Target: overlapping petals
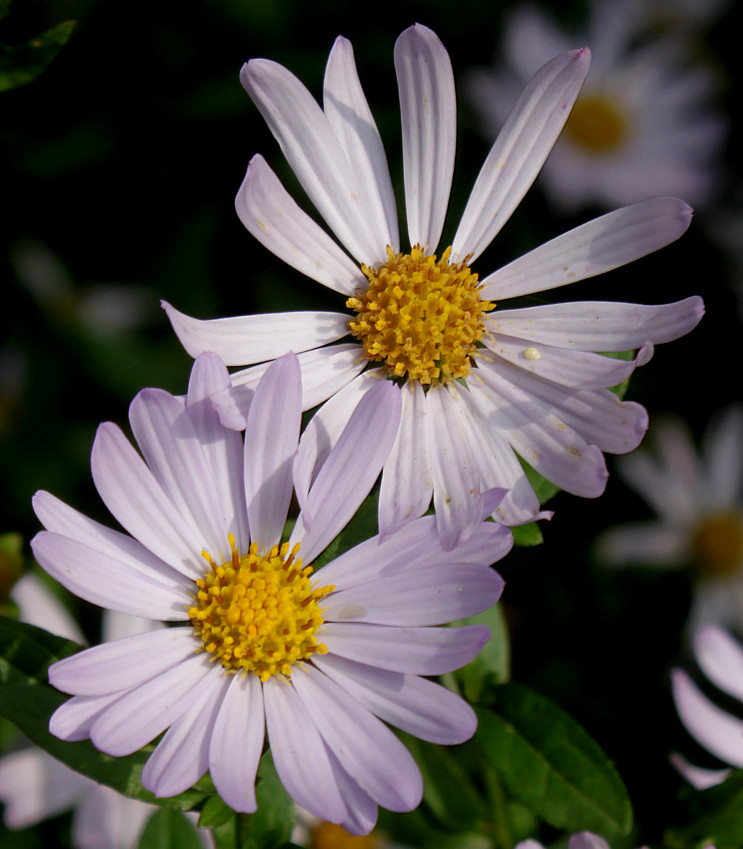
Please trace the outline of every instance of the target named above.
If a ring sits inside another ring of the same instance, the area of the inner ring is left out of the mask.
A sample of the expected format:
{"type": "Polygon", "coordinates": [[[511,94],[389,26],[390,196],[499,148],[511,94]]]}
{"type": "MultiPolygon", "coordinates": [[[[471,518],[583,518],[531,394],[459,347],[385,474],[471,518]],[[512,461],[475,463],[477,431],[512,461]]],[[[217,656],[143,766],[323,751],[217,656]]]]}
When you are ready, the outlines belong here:
{"type": "MultiPolygon", "coordinates": [[[[510,490],[491,514],[496,521],[513,525],[545,517],[516,455],[565,490],[591,498],[603,492],[607,476],[602,452],[626,453],[638,445],[647,426],[647,416],[637,405],[623,404],[606,392],[651,358],[654,346],[690,332],[704,312],[699,297],[659,306],[591,302],[510,309],[501,307],[502,299],[538,292],[592,277],[635,260],[674,241],[688,228],[692,212],[683,201],[665,196],[635,204],[582,225],[481,278],[481,295],[499,304],[484,320],[485,332],[466,378],[432,387],[407,379],[402,388],[402,423],[384,468],[378,520],[383,535],[424,514],[433,500],[444,545],[450,549],[465,540],[479,521],[490,488],[510,490]],[[605,355],[634,349],[638,355],[624,361],[605,355]]],[[[368,284],[360,266],[377,267],[400,244],[393,189],[381,139],[359,81],[350,42],[339,37],[328,59],[322,107],[291,72],[266,59],[252,60],[242,70],[241,81],[263,115],[299,181],[338,241],[334,240],[293,201],[261,155],[253,157],[237,197],[237,211],[245,226],[262,244],[300,272],[347,297],[363,292],[368,284]]],[[[305,486],[336,442],[369,384],[369,376],[390,377],[384,368],[367,369],[364,347],[352,341],[329,344],[349,330],[349,317],[332,313],[294,313],[199,321],[165,305],[170,321],[189,354],[214,351],[229,364],[250,366],[232,375],[234,389],[221,414],[227,426],[242,426],[251,395],[269,360],[289,350],[299,354],[304,382],[304,410],[323,403],[303,437],[298,482],[305,486]]],[[[563,127],[588,71],[591,53],[586,48],[556,56],[526,86],[476,180],[452,245],[452,262],[471,262],[488,247],[532,184],[563,127]]],[[[394,55],[400,97],[406,216],[410,243],[440,257],[445,246],[438,246],[449,199],[455,154],[455,92],[450,57],[434,32],[418,24],[400,35],[394,55]]]]}
{"type": "MultiPolygon", "coordinates": [[[[88,738],[110,756],[126,756],[163,734],[142,771],[142,783],[160,797],[182,793],[208,770],[220,795],[236,811],[256,811],[255,778],[266,733],[280,778],[299,805],[358,834],[373,828],[378,804],[400,812],[419,803],[423,784],[416,764],[385,722],[432,741],[457,744],[471,737],[476,725],[474,712],[457,696],[423,677],[452,671],[473,658],[490,635],[485,626],[443,627],[449,622],[476,614],[498,601],[504,583],[488,565],[505,555],[513,542],[509,530],[492,522],[478,522],[455,557],[443,548],[433,516],[407,523],[396,533],[372,537],[313,574],[312,587],[333,587],[323,598],[320,638],[328,650],[294,664],[289,675],[230,674],[204,647],[191,624],[123,636],[60,661],[50,668],[51,683],[74,696],[57,710],[49,723],[53,734],[70,741],[88,738]]],[[[39,562],[67,587],[97,604],[155,619],[186,620],[196,594],[195,580],[208,572],[207,554],[215,564],[228,563],[252,546],[265,553],[280,541],[295,485],[301,508],[290,539],[307,566],[343,528],[377,479],[397,435],[402,405],[401,390],[392,382],[372,379],[328,450],[298,449],[302,391],[299,360],[292,353],[272,363],[256,386],[247,409],[245,437],[220,422],[229,375],[215,354],[198,356],[184,400],[157,390],[143,390],[131,405],[132,427],[143,457],[114,425],[104,425],[92,454],[97,483],[104,499],[132,537],[91,522],[47,493],[38,493],[34,505],[48,527],[31,542],[39,562]]]]}

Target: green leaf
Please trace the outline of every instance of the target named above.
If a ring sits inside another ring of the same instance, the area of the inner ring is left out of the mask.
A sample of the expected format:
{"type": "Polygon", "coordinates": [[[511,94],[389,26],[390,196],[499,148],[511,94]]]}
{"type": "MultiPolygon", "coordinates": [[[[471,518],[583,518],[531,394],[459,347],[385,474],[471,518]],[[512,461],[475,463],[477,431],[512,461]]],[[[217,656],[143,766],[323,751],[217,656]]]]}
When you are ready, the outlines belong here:
{"type": "Polygon", "coordinates": [[[215,828],[226,824],[236,814],[217,794],[208,798],[201,810],[198,825],[202,828],[215,828]]]}
{"type": "Polygon", "coordinates": [[[101,753],[87,741],[72,743],[60,740],[47,731],[50,715],[69,697],[57,691],[47,683],[47,669],[50,664],[72,654],[80,648],[74,643],[27,624],[0,617],[0,714],[15,724],[30,740],[73,769],[128,796],[158,805],[187,811],[204,800],[208,794],[197,787],[178,796],[166,799],[156,799],[153,794],[143,788],[140,779],[141,769],[151,750],[150,746],[128,757],[116,758],[101,753]]]}
{"type": "Polygon", "coordinates": [[[193,826],[183,814],[174,810],[162,808],[149,819],[142,833],[137,849],[203,849],[203,844],[198,834],[193,826]]]}
{"type": "Polygon", "coordinates": [[[237,825],[239,836],[239,846],[243,849],[276,849],[290,840],[294,819],[294,803],[284,788],[278,776],[269,750],[264,753],[258,771],[258,781],[256,790],[258,809],[254,814],[237,816],[237,825]]]}
{"type": "Polygon", "coordinates": [[[561,491],[559,487],[546,479],[530,466],[520,457],[518,457],[525,472],[528,480],[537,495],[540,504],[544,504],[561,491]]]}
{"type": "Polygon", "coordinates": [[[684,810],[688,815],[691,823],[683,827],[672,829],[666,834],[665,844],[671,849],[685,849],[712,844],[718,849],[740,849],[743,832],[743,771],[736,771],[722,784],[700,792],[690,791],[690,797],[684,805],[684,810]]]}
{"type": "Polygon", "coordinates": [[[511,530],[513,534],[514,544],[518,546],[526,547],[538,545],[543,543],[543,536],[539,525],[535,522],[531,522],[524,525],[511,527],[511,530]]]}
{"type": "Polygon", "coordinates": [[[510,643],[501,605],[495,605],[487,610],[477,615],[457,622],[456,625],[485,625],[490,629],[491,637],[485,644],[477,656],[454,674],[462,690],[464,697],[471,703],[489,703],[496,686],[508,682],[510,675],[510,643]]]}
{"type": "Polygon", "coordinates": [[[350,522],[328,546],[325,551],[312,563],[316,570],[327,564],[346,551],[378,533],[378,492],[375,488],[364,501],[350,522]]]}
{"type": "Polygon", "coordinates": [[[523,686],[510,683],[496,689],[493,710],[478,707],[479,727],[474,739],[500,777],[511,796],[525,805],[537,815],[555,827],[575,832],[585,830],[609,834],[628,834],[632,823],[631,805],[624,786],[614,767],[597,743],[568,715],[548,699],[523,686]]]}
{"type": "Polygon", "coordinates": [[[0,92],[22,86],[32,81],[45,70],[69,39],[75,26],[75,22],[65,21],[22,44],[14,47],[0,47],[0,92]]]}

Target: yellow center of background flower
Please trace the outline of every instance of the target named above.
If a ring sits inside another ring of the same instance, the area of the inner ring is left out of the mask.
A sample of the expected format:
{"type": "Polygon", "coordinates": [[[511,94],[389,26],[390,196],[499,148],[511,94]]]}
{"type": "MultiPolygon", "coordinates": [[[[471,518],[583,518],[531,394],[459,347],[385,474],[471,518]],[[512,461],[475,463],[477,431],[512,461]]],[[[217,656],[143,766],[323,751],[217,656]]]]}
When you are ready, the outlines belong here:
{"type": "Polygon", "coordinates": [[[574,143],[592,153],[607,153],[619,147],[626,137],[626,122],[623,116],[612,101],[600,95],[586,95],[577,100],[565,125],[565,133],[574,143]]]}
{"type": "Polygon", "coordinates": [[[236,550],[234,537],[230,536],[232,558],[230,563],[216,565],[207,552],[202,552],[210,566],[203,579],[196,581],[197,590],[194,605],[188,609],[188,616],[205,650],[230,673],[241,671],[255,673],[263,683],[274,675],[290,676],[293,664],[307,660],[315,653],[326,654],[327,647],[316,639],[317,630],[324,622],[319,604],[322,598],[333,590],[334,585],[313,589],[310,582],[312,566],[302,567],[302,560],[297,558],[298,544],[290,552],[288,543],[274,547],[265,555],[259,553],[257,544],[251,544],[248,554],[242,555],[236,550]]]}
{"type": "Polygon", "coordinates": [[[710,516],[699,523],[693,534],[691,547],[695,565],[703,575],[727,575],[738,571],[743,565],[743,512],[731,511],[710,516]]]}
{"type": "Polygon", "coordinates": [[[426,386],[468,376],[476,344],[485,334],[484,313],[494,309],[495,304],[481,299],[477,275],[471,272],[466,262],[450,265],[451,248],[447,248],[439,262],[435,255],[427,255],[420,246],[414,246],[409,254],[395,254],[389,246],[387,263],[375,268],[361,266],[369,282],[369,288],[346,302],[358,315],[350,324],[351,333],[360,340],[369,360],[384,363],[390,376],[415,380],[426,386]]]}
{"type": "Polygon", "coordinates": [[[322,821],[312,829],[310,841],[310,849],[378,849],[381,844],[379,839],[374,833],[358,836],[350,834],[341,826],[326,821],[322,821]]]}

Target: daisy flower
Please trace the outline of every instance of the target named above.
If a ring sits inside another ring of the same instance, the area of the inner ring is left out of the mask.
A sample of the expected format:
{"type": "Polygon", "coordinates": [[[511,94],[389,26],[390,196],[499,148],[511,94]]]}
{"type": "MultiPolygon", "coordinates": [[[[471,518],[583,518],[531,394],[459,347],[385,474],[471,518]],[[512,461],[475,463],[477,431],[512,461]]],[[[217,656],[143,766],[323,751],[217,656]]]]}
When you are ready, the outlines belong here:
{"type": "MultiPolygon", "coordinates": [[[[705,749],[725,763],[739,769],[743,767],[743,720],[730,714],[713,703],[681,668],[672,670],[673,697],[679,717],[689,734],[705,749]]],[[[700,669],[713,685],[726,694],[743,702],[743,646],[725,631],[716,626],[704,626],[695,633],[693,641],[694,654],[700,669]]],[[[688,781],[698,789],[704,789],[722,782],[730,773],[730,769],[707,769],[690,764],[678,754],[674,754],[671,760],[688,781]]]]}
{"type": "MultiPolygon", "coordinates": [[[[654,4],[632,0],[595,0],[582,41],[592,46],[594,65],[561,136],[543,170],[542,184],[554,205],[569,212],[590,204],[608,208],[658,194],[678,194],[696,206],[710,199],[719,180],[716,165],[727,126],[715,101],[719,85],[711,69],[694,60],[689,43],[677,31],[636,40],[654,12],[654,4]]],[[[575,44],[572,33],[563,31],[549,13],[529,3],[517,6],[506,22],[503,49],[505,67],[499,70],[475,69],[466,82],[469,99],[480,117],[484,133],[491,139],[502,125],[522,85],[545,60],[575,44]]]]}
{"type": "Polygon", "coordinates": [[[244,65],[240,78],[271,129],[305,191],[337,238],[340,246],[294,202],[261,155],[253,157],[235,203],[243,224],[259,241],[290,265],[342,295],[351,313],[291,312],[200,321],[163,305],[182,344],[192,356],[212,350],[228,365],[260,364],[231,375],[236,394],[249,394],[270,360],[290,350],[300,354],[306,409],[323,403],[304,435],[320,464],[368,387],[385,377],[402,386],[402,422],[382,476],[378,524],[383,535],[424,513],[433,499],[443,545],[450,550],[481,520],[481,492],[500,486],[510,491],[493,512],[496,521],[516,525],[544,516],[517,455],[562,489],[588,498],[600,495],[608,477],[602,452],[627,452],[639,444],[648,422],[643,407],[620,401],[610,390],[650,357],[653,343],[670,341],[694,328],[704,310],[698,297],[662,306],[593,302],[496,310],[496,301],[556,287],[613,269],[676,240],[688,227],[691,211],[680,199],[660,198],[625,208],[574,229],[480,280],[470,266],[494,238],[531,185],[566,120],[589,66],[587,49],[558,56],[531,79],[482,168],[450,247],[438,248],[450,192],[455,155],[456,107],[452,67],[445,49],[434,32],[417,24],[398,37],[394,53],[401,104],[406,216],[410,248],[401,252],[393,189],[382,143],[359,82],[349,41],[337,38],[327,65],[322,109],[296,76],[272,61],[257,58],[244,65]],[[595,353],[641,349],[630,363],[595,353]]]}
{"type": "Polygon", "coordinates": [[[432,516],[421,519],[382,540],[374,536],[314,572],[311,564],[349,521],[375,482],[399,428],[400,391],[392,382],[378,381],[359,403],[346,428],[307,488],[304,484],[309,456],[298,444],[302,395],[299,363],[291,353],[273,363],[255,389],[244,434],[221,425],[211,399],[229,390],[229,374],[215,354],[197,358],[185,399],[154,389],[143,390],[131,404],[130,420],[142,457],[113,423],[101,424],[92,451],[93,478],[104,503],[130,536],[97,524],[43,491],[34,497],[34,507],[45,528],[31,543],[38,562],[68,589],[94,604],[150,619],[186,623],[94,647],[50,666],[50,682],[73,697],[51,716],[51,732],[68,741],[90,738],[97,748],[113,757],[131,754],[165,732],[142,770],[142,784],[160,797],[182,793],[208,770],[219,794],[236,812],[256,811],[255,776],[266,735],[280,779],[295,801],[315,815],[361,835],[373,829],[378,804],[397,811],[409,811],[421,801],[422,779],[413,758],[384,722],[436,743],[454,744],[470,738],[476,726],[475,713],[462,699],[424,677],[452,671],[472,659],[490,635],[482,626],[436,627],[480,612],[498,600],[503,581],[488,565],[505,555],[513,542],[509,530],[492,522],[482,522],[455,555],[442,550],[432,516]],[[293,489],[302,508],[288,540],[281,542],[293,489]]]}
{"type": "MultiPolygon", "coordinates": [[[[589,832],[581,832],[571,836],[568,842],[568,849],[610,849],[609,845],[606,840],[599,836],[589,832]]],[[[546,849],[543,845],[536,840],[530,839],[517,844],[516,849],[546,849]]],[[[714,847],[705,847],[705,849],[714,849],[714,847]]],[[[647,849],[647,847],[642,847],[642,849],[647,849]]]]}
{"type": "Polygon", "coordinates": [[[617,465],[619,473],[630,487],[643,497],[657,514],[658,519],[617,526],[606,531],[597,541],[597,558],[609,565],[643,564],[660,568],[678,568],[690,565],[694,570],[695,590],[689,626],[692,632],[705,623],[743,628],[743,409],[736,405],[724,410],[708,428],[700,451],[695,448],[690,432],[682,421],[672,418],[658,421],[654,430],[655,454],[643,448],[617,465]]]}
{"type": "MultiPolygon", "coordinates": [[[[39,748],[27,747],[3,756],[0,760],[0,799],[4,806],[4,823],[10,829],[24,829],[73,807],[71,842],[74,849],[135,849],[147,819],[159,808],[137,800],[129,798],[74,771],[39,748]]],[[[85,640],[76,623],[63,606],[35,575],[28,573],[14,585],[11,596],[18,606],[21,621],[44,628],[54,634],[83,644],[85,640]]],[[[103,616],[103,640],[116,640],[150,631],[159,625],[148,620],[109,611],[103,616]]],[[[207,846],[206,832],[200,832],[207,846]]]]}

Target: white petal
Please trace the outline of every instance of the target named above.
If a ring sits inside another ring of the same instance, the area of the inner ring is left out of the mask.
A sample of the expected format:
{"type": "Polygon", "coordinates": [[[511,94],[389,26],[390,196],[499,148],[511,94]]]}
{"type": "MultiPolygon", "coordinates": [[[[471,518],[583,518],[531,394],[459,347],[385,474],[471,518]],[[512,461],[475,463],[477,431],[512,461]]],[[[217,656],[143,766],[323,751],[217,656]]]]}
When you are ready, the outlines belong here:
{"type": "Polygon", "coordinates": [[[255,103],[278,142],[288,162],[310,199],[341,242],[360,263],[373,264],[384,259],[384,245],[374,243],[375,231],[363,216],[364,209],[358,205],[358,199],[361,189],[349,161],[330,124],[320,107],[301,82],[281,65],[266,59],[255,59],[243,66],[240,75],[242,84],[255,103]]]}
{"type": "Polygon", "coordinates": [[[314,656],[313,663],[334,680],[355,699],[383,720],[415,736],[431,742],[450,745],[463,742],[471,737],[475,730],[477,721],[474,711],[464,700],[447,689],[424,678],[384,670],[329,654],[314,656]]]}
{"type": "Polygon", "coordinates": [[[703,790],[721,783],[732,773],[730,769],[715,770],[698,767],[690,763],[678,753],[670,753],[669,760],[689,783],[697,790],[703,790]]]}
{"type": "Polygon", "coordinates": [[[244,226],[261,244],[289,265],[314,280],[346,296],[351,296],[359,288],[366,288],[368,282],[361,271],[319,225],[306,214],[290,196],[262,156],[256,154],[250,162],[245,178],[238,192],[235,203],[237,212],[244,226]]]}
{"type": "Polygon", "coordinates": [[[338,623],[326,622],[321,632],[323,641],[331,653],[361,663],[392,671],[420,675],[438,675],[458,669],[477,655],[484,644],[491,636],[488,628],[483,626],[404,628],[362,623],[338,623]]]}
{"type": "Polygon", "coordinates": [[[347,817],[340,824],[350,835],[367,835],[374,829],[378,816],[378,806],[369,795],[361,789],[357,782],[348,774],[330,748],[326,747],[334,779],[345,802],[347,810],[347,817]]]}
{"type": "Polygon", "coordinates": [[[659,305],[642,305],[611,302],[582,302],[553,304],[510,310],[498,310],[486,322],[487,330],[534,342],[557,347],[590,351],[625,351],[641,347],[648,341],[658,344],[674,340],[692,330],[701,319],[704,309],[701,299],[695,296],[675,303],[659,305]]]}
{"type": "Polygon", "coordinates": [[[209,748],[215,720],[230,680],[227,675],[209,675],[201,682],[188,707],[171,725],[143,767],[141,779],[143,785],[159,797],[174,796],[192,787],[207,771],[209,764],[209,748]]]}
{"type": "Polygon", "coordinates": [[[323,102],[325,114],[349,160],[353,164],[355,176],[360,188],[359,204],[363,209],[367,224],[375,233],[375,243],[391,246],[396,253],[399,249],[396,204],[387,162],[381,138],[360,84],[350,41],[338,36],[329,57],[324,80],[323,102]]]}
{"type": "Polygon", "coordinates": [[[49,729],[52,734],[66,741],[75,742],[86,739],[90,736],[92,726],[98,718],[107,708],[120,698],[120,693],[89,697],[85,696],[75,696],[64,703],[52,714],[49,724],[49,729]]]}
{"type": "Polygon", "coordinates": [[[245,676],[236,675],[232,677],[214,726],[209,755],[209,766],[211,777],[220,796],[233,810],[243,813],[254,813],[257,808],[255,793],[255,778],[263,747],[265,733],[264,724],[265,720],[262,685],[256,675],[249,674],[245,676]]]}
{"type": "Polygon", "coordinates": [[[309,719],[292,683],[272,677],[263,685],[266,715],[267,732],[275,766],[282,783],[295,802],[320,818],[337,823],[344,821],[348,815],[346,806],[336,783],[326,747],[315,726],[309,719]]]}
{"type": "Polygon", "coordinates": [[[291,678],[308,716],[345,770],[374,801],[392,811],[410,811],[420,803],[422,796],[422,778],[413,758],[404,746],[388,728],[338,685],[318,670],[298,667],[291,678]]]}
{"type": "Polygon", "coordinates": [[[568,849],[609,849],[607,842],[602,838],[589,832],[582,832],[572,836],[569,841],[568,849]]]}
{"type": "Polygon", "coordinates": [[[104,785],[99,785],[90,780],[87,784],[86,791],[74,811],[73,815],[71,844],[77,849],[128,849],[137,845],[147,820],[158,810],[156,806],[125,796],[104,785]]]}
{"type": "Polygon", "coordinates": [[[399,388],[390,381],[378,381],[359,402],[341,436],[318,473],[306,499],[306,509],[311,518],[311,528],[307,528],[301,512],[289,542],[300,542],[302,559],[309,563],[321,552],[349,521],[374,484],[390,451],[399,427],[401,404],[399,388]]]}
{"type": "Polygon", "coordinates": [[[554,288],[601,274],[631,262],[673,242],[685,232],[691,222],[692,210],[686,203],[674,197],[659,197],[640,202],[609,213],[580,226],[544,244],[501,268],[481,281],[483,298],[499,300],[529,294],[554,288]]]}
{"type": "Polygon", "coordinates": [[[52,685],[63,692],[92,696],[118,693],[136,686],[159,675],[190,657],[199,646],[191,627],[162,629],[99,645],[52,664],[49,669],[49,680],[52,685]]]}
{"type": "Polygon", "coordinates": [[[97,749],[115,757],[129,754],[141,748],[169,727],[193,702],[195,689],[203,686],[202,681],[208,675],[222,675],[221,670],[210,663],[206,653],[202,652],[189,658],[153,679],[126,693],[99,716],[92,725],[90,737],[97,749]]]}
{"type": "Polygon", "coordinates": [[[204,571],[200,554],[204,547],[204,541],[200,536],[197,528],[192,527],[177,510],[140,456],[132,447],[118,427],[110,422],[99,426],[92,452],[91,465],[94,482],[103,501],[120,524],[153,553],[178,571],[190,577],[201,577],[204,571]]]}
{"type": "Polygon", "coordinates": [[[476,461],[470,450],[460,395],[467,389],[456,387],[439,387],[426,394],[427,423],[426,436],[429,446],[433,484],[434,504],[437,517],[437,527],[445,549],[450,550],[469,536],[474,525],[480,522],[482,515],[482,502],[480,488],[480,477],[476,461]]]}
{"type": "Polygon", "coordinates": [[[280,541],[292,495],[292,467],[298,444],[301,421],[301,383],[299,363],[294,355],[287,355],[273,363],[257,387],[247,420],[245,440],[245,489],[251,538],[267,551],[280,541]]]}
{"type": "Polygon", "coordinates": [[[743,767],[743,721],[732,716],[719,708],[706,698],[686,674],[680,668],[672,671],[673,697],[681,720],[691,736],[706,749],[724,761],[738,768],[743,767]]]}
{"type": "Polygon", "coordinates": [[[697,660],[701,668],[710,680],[719,688],[743,702],[743,647],[726,632],[714,625],[700,629],[694,636],[694,647],[697,660]]]}
{"type": "Polygon", "coordinates": [[[422,387],[417,381],[407,381],[401,389],[402,409],[400,426],[397,437],[383,470],[379,499],[379,529],[381,534],[391,533],[404,523],[423,515],[429,507],[433,492],[433,483],[428,441],[425,437],[426,431],[426,398],[422,387]]]}
{"type": "Polygon", "coordinates": [[[13,585],[10,595],[14,602],[18,605],[21,621],[43,628],[53,634],[84,645],[86,640],[78,625],[62,603],[37,575],[27,572],[13,585]]]}
{"type": "Polygon", "coordinates": [[[510,216],[532,184],[561,131],[588,71],[591,51],[585,48],[555,58],[538,71],[525,88],[494,144],[477,179],[453,242],[453,259],[458,261],[479,256],[490,243],[510,216]]]}
{"type": "Polygon", "coordinates": [[[604,531],[597,539],[596,556],[602,565],[624,565],[631,563],[661,567],[678,568],[685,560],[687,553],[688,537],[682,528],[669,526],[656,522],[638,522],[620,525],[604,531]]]}
{"type": "Polygon", "coordinates": [[[243,462],[243,441],[240,434],[222,425],[214,398],[230,390],[231,384],[229,375],[222,361],[215,354],[207,353],[196,358],[191,372],[186,403],[187,412],[201,444],[201,448],[216,482],[215,502],[210,506],[216,515],[220,516],[228,532],[234,534],[239,549],[244,550],[247,546],[249,539],[242,468],[243,462]]]}
{"type": "Polygon", "coordinates": [[[411,245],[419,244],[433,252],[438,244],[446,213],[452,179],[456,146],[456,101],[453,73],[448,53],[436,34],[424,26],[417,24],[404,31],[396,41],[394,54],[401,110],[404,177],[408,233],[411,245]]]}
{"type": "Polygon", "coordinates": [[[161,583],[156,576],[149,577],[144,570],[136,571],[127,564],[116,560],[79,542],[60,535],[48,532],[40,532],[31,542],[33,552],[40,565],[53,577],[73,593],[91,603],[135,616],[172,621],[183,620],[189,599],[183,590],[176,590],[161,583]]]}
{"type": "Polygon", "coordinates": [[[740,449],[743,444],[743,410],[738,403],[721,412],[710,425],[705,436],[703,445],[704,465],[708,470],[709,490],[706,496],[712,504],[723,506],[734,504],[743,490],[743,454],[740,449]]]}
{"type": "MultiPolygon", "coordinates": [[[[353,343],[344,343],[301,353],[298,357],[302,372],[303,399],[302,404],[303,410],[312,409],[340,391],[357,376],[367,364],[360,345],[353,343]]],[[[231,377],[233,385],[236,389],[254,389],[271,363],[263,363],[248,369],[233,373],[231,377]]]]}
{"type": "Polygon", "coordinates": [[[290,352],[297,353],[317,348],[335,341],[348,334],[349,316],[339,313],[315,311],[303,311],[231,317],[211,320],[199,320],[183,314],[164,301],[163,306],[182,345],[192,357],[208,351],[217,354],[227,366],[242,366],[274,359],[290,352]]]}

